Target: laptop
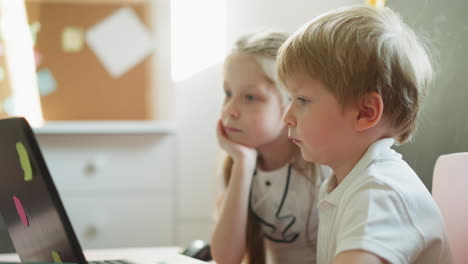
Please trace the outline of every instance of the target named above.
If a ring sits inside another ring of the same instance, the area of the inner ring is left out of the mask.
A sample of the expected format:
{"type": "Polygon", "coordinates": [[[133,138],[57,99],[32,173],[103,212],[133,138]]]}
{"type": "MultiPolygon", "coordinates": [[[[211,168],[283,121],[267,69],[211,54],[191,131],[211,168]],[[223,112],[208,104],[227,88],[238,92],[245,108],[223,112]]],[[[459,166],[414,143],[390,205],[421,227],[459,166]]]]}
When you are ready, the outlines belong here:
{"type": "MultiPolygon", "coordinates": [[[[40,262],[73,263],[88,264],[80,245],[45,162],[32,130],[27,121],[23,118],[0,119],[0,212],[3,216],[5,223],[14,246],[22,262],[40,262]]],[[[118,263],[128,262],[133,263],[195,263],[205,263],[198,260],[178,254],[163,259],[155,253],[154,258],[146,257],[147,262],[140,259],[117,260],[118,263]]]]}

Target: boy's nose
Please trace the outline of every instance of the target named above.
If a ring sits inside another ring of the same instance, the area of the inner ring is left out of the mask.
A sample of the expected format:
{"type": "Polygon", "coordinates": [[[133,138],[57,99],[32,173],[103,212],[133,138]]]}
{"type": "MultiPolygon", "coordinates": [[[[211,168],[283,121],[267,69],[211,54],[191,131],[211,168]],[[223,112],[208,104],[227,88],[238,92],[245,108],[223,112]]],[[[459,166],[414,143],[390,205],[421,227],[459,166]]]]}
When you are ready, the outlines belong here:
{"type": "Polygon", "coordinates": [[[288,127],[295,127],[296,125],[296,121],[291,112],[291,105],[287,110],[283,116],[283,122],[286,123],[288,127]]]}

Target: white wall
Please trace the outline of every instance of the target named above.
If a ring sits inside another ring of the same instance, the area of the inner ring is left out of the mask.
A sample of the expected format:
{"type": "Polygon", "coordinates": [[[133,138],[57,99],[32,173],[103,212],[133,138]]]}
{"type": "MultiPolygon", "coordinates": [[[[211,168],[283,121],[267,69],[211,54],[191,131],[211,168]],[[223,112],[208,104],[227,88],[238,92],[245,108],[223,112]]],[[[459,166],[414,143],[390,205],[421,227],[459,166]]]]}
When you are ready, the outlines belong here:
{"type": "MultiPolygon", "coordinates": [[[[219,175],[216,174],[220,167],[220,153],[215,136],[215,125],[219,115],[223,96],[222,89],[222,67],[221,62],[179,83],[175,83],[177,112],[178,140],[178,174],[177,181],[178,213],[177,244],[184,245],[194,239],[208,239],[213,225],[212,217],[217,189],[220,184],[219,175]]],[[[228,48],[240,34],[262,29],[274,29],[286,32],[293,32],[301,25],[324,11],[342,6],[365,2],[354,0],[317,1],[305,0],[226,0],[226,41],[228,48]]],[[[200,1],[200,10],[191,10],[200,15],[206,14],[206,7],[202,5],[204,1],[200,1]]],[[[195,56],[187,61],[198,58],[195,56]]],[[[204,41],[202,39],[192,41],[204,41]]],[[[186,48],[190,48],[189,42],[186,48]]]]}
{"type": "Polygon", "coordinates": [[[310,0],[292,0],[288,1],[282,0],[227,0],[227,19],[228,43],[232,43],[238,35],[257,29],[272,28],[292,33],[296,30],[303,24],[310,20],[314,17],[328,10],[351,4],[364,3],[366,0],[330,0],[326,1],[310,0]]]}

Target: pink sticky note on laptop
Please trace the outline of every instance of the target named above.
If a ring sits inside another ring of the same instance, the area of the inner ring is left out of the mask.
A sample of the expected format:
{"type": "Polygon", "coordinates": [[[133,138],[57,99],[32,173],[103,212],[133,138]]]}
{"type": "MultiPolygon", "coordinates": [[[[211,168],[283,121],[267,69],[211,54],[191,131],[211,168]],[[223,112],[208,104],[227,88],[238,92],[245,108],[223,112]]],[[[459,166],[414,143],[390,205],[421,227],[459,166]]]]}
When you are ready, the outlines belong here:
{"type": "Polygon", "coordinates": [[[13,196],[13,200],[20,218],[24,226],[27,227],[29,226],[29,222],[27,216],[25,212],[22,204],[19,198],[15,196],[13,196]]]}

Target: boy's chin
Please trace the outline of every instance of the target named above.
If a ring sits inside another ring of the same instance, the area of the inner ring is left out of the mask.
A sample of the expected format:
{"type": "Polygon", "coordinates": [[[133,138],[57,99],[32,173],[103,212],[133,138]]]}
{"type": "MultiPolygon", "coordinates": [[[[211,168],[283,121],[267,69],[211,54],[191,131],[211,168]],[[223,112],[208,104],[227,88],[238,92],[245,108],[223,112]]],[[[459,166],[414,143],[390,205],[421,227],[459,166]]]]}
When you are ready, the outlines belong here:
{"type": "Polygon", "coordinates": [[[303,149],[302,147],[301,149],[301,154],[304,160],[308,162],[317,162],[316,159],[316,157],[313,157],[310,153],[306,153],[303,149]]]}

